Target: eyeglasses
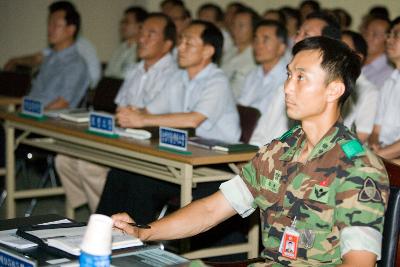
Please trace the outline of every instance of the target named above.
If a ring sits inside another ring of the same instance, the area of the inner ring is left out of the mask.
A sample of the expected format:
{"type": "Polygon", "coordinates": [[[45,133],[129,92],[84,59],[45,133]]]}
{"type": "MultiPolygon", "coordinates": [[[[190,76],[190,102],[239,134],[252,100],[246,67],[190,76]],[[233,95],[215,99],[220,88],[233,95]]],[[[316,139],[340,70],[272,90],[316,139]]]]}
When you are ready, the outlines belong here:
{"type": "Polygon", "coordinates": [[[387,39],[392,38],[396,40],[399,40],[400,38],[400,31],[394,31],[396,32],[391,32],[386,34],[386,37],[387,39]]]}

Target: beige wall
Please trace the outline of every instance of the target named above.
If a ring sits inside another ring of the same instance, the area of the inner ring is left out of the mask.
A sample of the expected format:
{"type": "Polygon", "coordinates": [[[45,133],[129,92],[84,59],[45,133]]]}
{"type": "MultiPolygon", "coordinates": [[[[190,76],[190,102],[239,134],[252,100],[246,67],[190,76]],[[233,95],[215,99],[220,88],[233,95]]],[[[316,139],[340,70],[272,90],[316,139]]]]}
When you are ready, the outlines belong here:
{"type": "MultiPolygon", "coordinates": [[[[31,53],[39,50],[46,46],[46,28],[47,6],[54,1],[48,0],[0,0],[0,66],[4,65],[8,58],[15,56],[31,53]]],[[[82,34],[96,45],[99,57],[103,61],[107,61],[110,57],[113,50],[118,45],[118,24],[122,13],[125,8],[133,4],[138,4],[144,6],[150,11],[157,11],[161,0],[72,0],[80,11],[82,18],[82,34]]],[[[392,18],[396,16],[400,15],[400,0],[320,0],[321,5],[328,8],[339,7],[347,9],[353,15],[353,28],[356,28],[359,23],[361,16],[372,6],[378,3],[382,5],[386,5],[390,10],[392,18]]],[[[243,2],[254,7],[261,12],[268,8],[276,8],[284,5],[297,6],[302,1],[298,0],[243,0],[243,2]]],[[[194,16],[196,10],[202,3],[211,2],[208,0],[184,0],[194,16]]],[[[210,0],[218,4],[224,8],[231,0],[210,0]]]]}

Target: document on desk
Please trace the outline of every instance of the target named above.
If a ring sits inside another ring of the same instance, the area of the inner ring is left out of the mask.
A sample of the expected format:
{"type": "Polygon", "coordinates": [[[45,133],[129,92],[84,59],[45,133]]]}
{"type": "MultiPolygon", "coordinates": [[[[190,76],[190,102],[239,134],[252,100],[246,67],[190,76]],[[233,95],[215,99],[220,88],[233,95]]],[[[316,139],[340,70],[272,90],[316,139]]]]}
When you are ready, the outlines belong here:
{"type": "MultiPolygon", "coordinates": [[[[83,239],[84,234],[86,230],[86,226],[81,226],[79,227],[56,228],[50,229],[46,229],[30,231],[26,231],[26,233],[40,239],[47,245],[58,249],[66,252],[73,255],[80,256],[80,246],[83,239]]],[[[143,245],[142,241],[135,237],[122,233],[118,231],[114,230],[112,233],[112,250],[130,247],[143,245]]]]}

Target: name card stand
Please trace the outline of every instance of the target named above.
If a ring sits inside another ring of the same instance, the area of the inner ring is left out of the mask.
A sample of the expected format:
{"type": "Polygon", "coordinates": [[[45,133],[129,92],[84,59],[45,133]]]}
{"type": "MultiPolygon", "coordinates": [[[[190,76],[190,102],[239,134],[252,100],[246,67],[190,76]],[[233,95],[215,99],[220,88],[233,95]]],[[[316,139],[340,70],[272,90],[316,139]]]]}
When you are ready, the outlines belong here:
{"type": "Polygon", "coordinates": [[[109,114],[98,112],[90,112],[89,119],[89,127],[87,131],[90,133],[94,134],[111,138],[116,138],[120,137],[114,132],[114,116],[113,116],[109,114]]]}
{"type": "Polygon", "coordinates": [[[192,153],[191,151],[187,151],[188,132],[183,130],[180,130],[172,128],[164,127],[160,127],[159,132],[159,149],[161,150],[180,154],[191,155],[192,153]]]}
{"type": "Polygon", "coordinates": [[[24,117],[41,121],[42,121],[48,118],[44,115],[44,109],[43,105],[40,101],[26,97],[24,97],[22,103],[21,111],[20,116],[24,117]]]}

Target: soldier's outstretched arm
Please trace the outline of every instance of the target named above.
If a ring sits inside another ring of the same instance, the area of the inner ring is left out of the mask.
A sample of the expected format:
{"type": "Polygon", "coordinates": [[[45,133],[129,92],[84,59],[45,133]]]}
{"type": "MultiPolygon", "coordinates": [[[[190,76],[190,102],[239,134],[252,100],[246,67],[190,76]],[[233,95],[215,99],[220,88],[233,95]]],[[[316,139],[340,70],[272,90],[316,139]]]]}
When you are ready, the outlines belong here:
{"type": "Polygon", "coordinates": [[[165,240],[178,239],[193,236],[199,233],[206,231],[214,226],[236,214],[236,212],[230,205],[222,193],[219,191],[211,195],[202,199],[195,201],[173,213],[161,219],[150,224],[151,228],[149,229],[139,229],[128,224],[135,221],[125,213],[116,214],[112,216],[114,222],[114,226],[126,232],[127,233],[138,237],[142,240],[165,240]]]}
{"type": "Polygon", "coordinates": [[[353,251],[350,251],[344,255],[343,256],[343,262],[342,264],[337,266],[344,267],[354,267],[358,266],[369,267],[374,267],[376,264],[376,254],[366,251],[357,251],[351,250],[353,251]]]}

